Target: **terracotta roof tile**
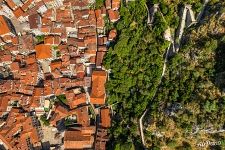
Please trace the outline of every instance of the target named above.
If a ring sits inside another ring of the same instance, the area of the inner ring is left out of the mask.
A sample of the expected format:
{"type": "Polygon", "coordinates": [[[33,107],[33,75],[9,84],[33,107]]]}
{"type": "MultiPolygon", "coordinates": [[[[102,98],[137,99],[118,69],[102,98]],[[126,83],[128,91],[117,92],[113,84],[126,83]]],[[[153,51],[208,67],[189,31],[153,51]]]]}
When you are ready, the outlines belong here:
{"type": "Polygon", "coordinates": [[[75,131],[67,131],[65,132],[64,141],[64,148],[67,149],[85,149],[92,148],[94,140],[94,137],[90,135],[89,136],[87,135],[83,135],[81,131],[77,130],[73,130],[75,131]]]}
{"type": "Polygon", "coordinates": [[[2,15],[0,15],[0,27],[1,31],[0,29],[0,35],[2,35],[6,34],[10,32],[10,29],[6,21],[6,18],[2,15]]]}
{"type": "Polygon", "coordinates": [[[105,3],[106,9],[111,9],[112,4],[111,6],[111,0],[105,0],[105,3]]]}
{"type": "Polygon", "coordinates": [[[103,37],[98,37],[98,45],[105,45],[107,42],[107,37],[105,36],[103,37]]]}
{"type": "Polygon", "coordinates": [[[102,7],[101,8],[101,14],[102,16],[106,16],[106,7],[104,6],[102,7]]]}
{"type": "Polygon", "coordinates": [[[36,59],[32,57],[29,57],[25,59],[26,64],[28,65],[32,64],[36,62],[36,59]]]}
{"type": "Polygon", "coordinates": [[[117,35],[117,33],[116,29],[112,29],[109,33],[108,39],[111,41],[115,39],[117,35]]]}
{"type": "Polygon", "coordinates": [[[87,44],[94,44],[98,41],[97,40],[96,36],[87,36],[86,38],[85,36],[84,43],[87,44]]]}
{"type": "Polygon", "coordinates": [[[56,62],[51,62],[50,66],[52,71],[56,69],[56,68],[60,69],[62,65],[62,62],[60,61],[54,61],[56,62]]]}
{"type": "Polygon", "coordinates": [[[120,7],[120,0],[112,0],[112,9],[114,10],[118,10],[120,7]]]}
{"type": "Polygon", "coordinates": [[[102,46],[98,46],[98,51],[102,52],[102,51],[106,52],[107,50],[106,45],[100,45],[102,46]]]}
{"type": "Polygon", "coordinates": [[[24,12],[19,6],[18,8],[13,11],[13,12],[17,19],[18,18],[20,17],[23,16],[24,12]]]}
{"type": "Polygon", "coordinates": [[[12,40],[12,44],[17,45],[18,45],[19,41],[19,38],[17,37],[13,37],[12,40]]]}
{"type": "Polygon", "coordinates": [[[76,78],[80,78],[83,79],[85,76],[85,72],[78,72],[76,76],[78,77],[76,78]]]}
{"type": "Polygon", "coordinates": [[[42,59],[51,58],[52,57],[51,46],[50,45],[40,44],[41,45],[37,45],[35,46],[36,54],[37,59],[42,59]]]}
{"type": "Polygon", "coordinates": [[[37,88],[37,86],[34,90],[33,96],[37,96],[38,97],[43,95],[43,88],[37,88]]]}
{"type": "Polygon", "coordinates": [[[8,4],[10,8],[14,10],[17,6],[16,5],[13,1],[14,0],[5,0],[7,4],[8,4]]]}
{"type": "Polygon", "coordinates": [[[60,34],[61,35],[63,31],[63,29],[61,28],[52,28],[52,29],[51,33],[58,34],[60,34]]]}
{"type": "Polygon", "coordinates": [[[44,40],[45,45],[46,44],[55,45],[59,45],[61,41],[60,36],[46,36],[44,40]]]}
{"type": "Polygon", "coordinates": [[[14,71],[18,71],[19,69],[19,63],[17,62],[12,62],[10,65],[11,70],[14,71]]]}
{"type": "Polygon", "coordinates": [[[68,102],[69,105],[72,110],[74,108],[81,104],[85,104],[86,102],[86,97],[85,93],[81,93],[83,94],[75,95],[72,100],[68,102]]]}
{"type": "Polygon", "coordinates": [[[96,104],[104,104],[105,102],[105,84],[107,76],[106,72],[104,71],[93,71],[92,76],[92,89],[90,99],[91,103],[96,104]]]}
{"type": "Polygon", "coordinates": [[[96,55],[96,50],[85,50],[85,54],[90,55],[96,55]]]}
{"type": "Polygon", "coordinates": [[[85,66],[82,64],[76,64],[75,69],[77,73],[80,72],[84,72],[85,70],[85,66]]]}
{"type": "Polygon", "coordinates": [[[119,12],[118,11],[108,10],[108,12],[109,18],[111,22],[115,22],[119,20],[120,16],[119,18],[119,12]]]}
{"type": "Polygon", "coordinates": [[[88,106],[82,106],[84,107],[80,107],[76,109],[77,119],[77,123],[85,127],[90,126],[90,122],[88,112],[88,106]]]}
{"type": "Polygon", "coordinates": [[[95,64],[96,60],[96,56],[92,56],[89,58],[89,62],[93,64],[95,64]]]}
{"type": "Polygon", "coordinates": [[[28,21],[31,29],[35,29],[38,28],[41,22],[41,18],[39,14],[32,14],[34,15],[29,15],[28,17],[28,21]]]}
{"type": "Polygon", "coordinates": [[[101,126],[105,128],[109,128],[111,125],[111,124],[110,109],[108,108],[101,108],[100,111],[101,125],[101,126]]]}
{"type": "Polygon", "coordinates": [[[97,9],[99,10],[95,10],[95,15],[97,19],[100,17],[101,17],[101,9],[97,9]]]}
{"type": "Polygon", "coordinates": [[[1,61],[3,62],[5,62],[10,61],[8,62],[12,61],[12,57],[9,53],[8,55],[5,55],[1,56],[1,61]]]}
{"type": "Polygon", "coordinates": [[[25,4],[24,2],[24,4],[21,8],[25,11],[27,11],[28,10],[30,5],[32,4],[33,0],[27,0],[25,4]]]}
{"type": "Polygon", "coordinates": [[[105,54],[107,53],[103,51],[99,52],[97,52],[96,61],[96,66],[102,66],[103,59],[105,54]]]}
{"type": "Polygon", "coordinates": [[[41,32],[45,33],[49,33],[50,32],[50,28],[48,27],[42,27],[41,30],[41,32]]]}
{"type": "Polygon", "coordinates": [[[86,51],[97,51],[97,44],[95,43],[91,43],[87,45],[88,50],[85,50],[85,54],[87,54],[86,51]]]}

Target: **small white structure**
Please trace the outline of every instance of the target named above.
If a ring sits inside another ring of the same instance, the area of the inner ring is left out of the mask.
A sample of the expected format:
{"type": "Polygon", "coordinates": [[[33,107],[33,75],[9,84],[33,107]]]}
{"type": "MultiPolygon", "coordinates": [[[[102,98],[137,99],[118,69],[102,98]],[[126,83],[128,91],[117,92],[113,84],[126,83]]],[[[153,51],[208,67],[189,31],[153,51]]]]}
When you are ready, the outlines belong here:
{"type": "Polygon", "coordinates": [[[47,98],[44,102],[44,108],[49,109],[50,107],[50,102],[47,98]]]}

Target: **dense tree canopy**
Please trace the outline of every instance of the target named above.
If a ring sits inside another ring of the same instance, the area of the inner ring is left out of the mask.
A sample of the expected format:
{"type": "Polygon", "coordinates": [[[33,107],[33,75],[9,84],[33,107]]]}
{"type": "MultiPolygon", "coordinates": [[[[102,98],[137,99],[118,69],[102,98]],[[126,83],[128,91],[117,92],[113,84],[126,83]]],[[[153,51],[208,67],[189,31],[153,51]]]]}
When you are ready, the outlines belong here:
{"type": "MultiPolygon", "coordinates": [[[[104,66],[111,71],[110,76],[110,81],[107,83],[108,101],[110,103],[120,102],[116,105],[115,111],[117,112],[113,122],[112,132],[113,138],[117,139],[118,142],[131,142],[132,139],[138,136],[137,127],[137,118],[142,114],[148,103],[151,99],[156,89],[157,83],[159,82],[162,71],[163,59],[163,55],[168,44],[162,37],[163,33],[166,28],[165,23],[157,28],[149,28],[146,23],[147,15],[145,3],[144,2],[132,3],[126,7],[122,7],[120,11],[121,21],[116,25],[119,35],[117,43],[110,48],[105,60],[104,66]],[[155,35],[154,32],[158,32],[155,35]]],[[[156,20],[159,23],[163,23],[162,19],[158,16],[156,20]]]]}
{"type": "MultiPolygon", "coordinates": [[[[169,26],[174,34],[179,24],[179,13],[181,6],[185,4],[192,4],[194,11],[198,12],[202,5],[201,1],[184,1],[175,0],[174,3],[162,0],[158,1],[150,1],[142,0],[137,2],[131,2],[127,5],[123,3],[120,12],[121,19],[118,23],[111,25],[117,29],[118,35],[116,42],[112,43],[104,60],[104,67],[110,71],[110,77],[107,83],[107,93],[108,103],[113,104],[114,114],[112,127],[110,130],[112,139],[109,148],[118,149],[142,149],[138,127],[138,119],[147,107],[151,108],[149,113],[145,119],[145,126],[148,127],[145,133],[148,145],[152,149],[160,149],[161,146],[167,146],[171,149],[191,149],[192,145],[187,141],[183,140],[187,134],[194,132],[194,125],[198,125],[202,128],[205,126],[204,122],[211,122],[219,115],[223,115],[224,108],[223,107],[224,100],[221,94],[221,87],[225,82],[219,82],[215,76],[221,76],[220,81],[224,78],[220,73],[224,71],[220,64],[225,63],[217,59],[223,52],[224,36],[210,36],[206,33],[203,37],[202,33],[204,30],[203,26],[198,25],[188,30],[185,36],[180,52],[170,59],[167,65],[168,68],[157,93],[156,93],[161,77],[166,50],[170,43],[164,40],[163,35],[166,30],[169,26]],[[153,26],[147,26],[147,13],[146,5],[158,3],[161,11],[156,13],[153,26]],[[160,138],[156,136],[169,131],[170,135],[160,138]],[[152,97],[156,94],[156,97],[152,97]]],[[[217,123],[215,123],[215,127],[219,128],[224,123],[221,116],[217,123]]]]}

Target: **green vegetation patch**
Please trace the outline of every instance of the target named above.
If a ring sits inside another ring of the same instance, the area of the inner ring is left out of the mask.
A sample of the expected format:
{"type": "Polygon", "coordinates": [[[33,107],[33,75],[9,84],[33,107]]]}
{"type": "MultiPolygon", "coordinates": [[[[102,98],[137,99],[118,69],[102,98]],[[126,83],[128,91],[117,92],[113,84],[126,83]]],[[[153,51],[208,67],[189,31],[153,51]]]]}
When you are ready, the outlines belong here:
{"type": "Polygon", "coordinates": [[[41,122],[46,126],[49,126],[50,124],[48,119],[47,121],[47,117],[44,113],[44,115],[41,115],[40,118],[41,122]]]}
{"type": "Polygon", "coordinates": [[[62,103],[67,104],[67,100],[65,94],[64,94],[57,96],[57,99],[62,102],[62,103]]]}
{"type": "Polygon", "coordinates": [[[103,5],[104,7],[105,0],[96,0],[95,4],[95,8],[98,9],[100,9],[103,5]]]}
{"type": "Polygon", "coordinates": [[[61,52],[59,51],[56,52],[56,57],[61,57],[61,52]]]}
{"type": "Polygon", "coordinates": [[[0,51],[3,50],[4,50],[4,48],[1,44],[0,46],[0,51]]]}
{"type": "Polygon", "coordinates": [[[73,125],[77,122],[77,120],[69,118],[66,118],[64,122],[65,126],[67,127],[73,125]]]}
{"type": "Polygon", "coordinates": [[[161,77],[164,59],[163,56],[169,44],[163,38],[163,34],[167,27],[163,20],[163,18],[158,15],[155,23],[161,25],[158,27],[152,28],[147,25],[147,15],[145,1],[139,1],[137,2],[130,2],[128,7],[122,6],[120,10],[121,19],[116,26],[117,31],[119,34],[117,43],[110,48],[104,60],[104,65],[107,69],[111,69],[110,79],[107,83],[108,102],[111,104],[118,102],[115,106],[115,110],[116,114],[112,124],[111,132],[113,145],[111,148],[126,147],[125,143],[129,143],[139,149],[141,144],[138,128],[138,119],[144,111],[150,101],[151,101],[161,77]]]}
{"type": "MultiPolygon", "coordinates": [[[[201,142],[208,141],[224,141],[225,137],[224,132],[217,132],[224,128],[225,116],[225,100],[224,96],[225,80],[224,74],[225,68],[224,58],[225,54],[225,38],[224,25],[221,17],[221,13],[217,13],[217,14],[209,16],[207,21],[186,31],[183,42],[181,44],[182,46],[179,52],[174,57],[169,60],[167,71],[157,94],[155,101],[151,103],[151,110],[144,120],[147,125],[148,123],[147,131],[151,133],[146,134],[146,141],[150,149],[156,146],[159,147],[165,147],[169,150],[180,149],[201,149],[195,146],[201,142]]],[[[218,145],[219,149],[224,149],[224,145],[218,145]]],[[[224,8],[225,4],[223,1],[220,8],[224,8]]],[[[218,6],[217,4],[217,11],[221,11],[218,6]]]]}
{"type": "Polygon", "coordinates": [[[38,44],[44,41],[44,35],[39,35],[35,37],[35,38],[37,42],[36,43],[38,44]]]}

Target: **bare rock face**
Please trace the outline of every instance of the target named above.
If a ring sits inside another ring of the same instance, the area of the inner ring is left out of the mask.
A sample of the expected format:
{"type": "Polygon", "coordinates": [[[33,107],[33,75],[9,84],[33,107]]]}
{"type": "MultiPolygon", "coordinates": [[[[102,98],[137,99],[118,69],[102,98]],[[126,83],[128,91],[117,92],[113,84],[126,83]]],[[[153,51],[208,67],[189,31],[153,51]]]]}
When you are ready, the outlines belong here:
{"type": "Polygon", "coordinates": [[[164,34],[164,38],[168,41],[172,42],[173,40],[171,35],[171,31],[169,27],[165,32],[164,34]]]}

